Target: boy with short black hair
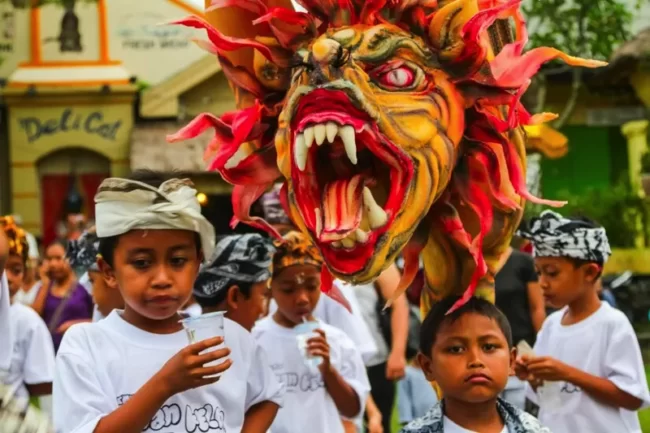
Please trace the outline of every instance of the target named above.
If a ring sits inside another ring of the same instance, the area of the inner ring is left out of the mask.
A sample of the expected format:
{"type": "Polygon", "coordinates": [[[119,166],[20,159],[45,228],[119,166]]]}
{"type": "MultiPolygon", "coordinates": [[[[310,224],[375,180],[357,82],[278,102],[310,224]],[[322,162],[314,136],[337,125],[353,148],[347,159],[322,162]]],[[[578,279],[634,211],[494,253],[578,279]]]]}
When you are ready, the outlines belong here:
{"type": "Polygon", "coordinates": [[[169,179],[154,172],[135,173],[128,179],[110,178],[101,183],[96,196],[96,231],[100,241],[100,269],[110,289],[119,289],[125,301],[125,311],[116,310],[99,322],[75,326],[67,332],[58,353],[54,390],[54,423],[58,431],[69,433],[132,433],[162,431],[170,433],[201,431],[254,433],[266,430],[272,421],[248,414],[259,405],[277,407],[281,401],[282,389],[249,334],[228,319],[224,320],[224,338],[216,337],[188,345],[188,337],[181,324],[178,311],[190,297],[203,255],[210,256],[214,243],[214,227],[202,216],[194,187],[189,180],[169,179]],[[228,348],[219,348],[223,342],[228,348]]]}
{"type": "Polygon", "coordinates": [[[517,363],[517,373],[520,378],[527,379],[536,392],[530,394],[540,405],[539,419],[555,433],[583,432],[598,433],[642,433],[636,411],[650,403],[644,367],[637,338],[629,321],[622,312],[601,301],[598,296],[598,283],[603,267],[611,253],[605,230],[586,218],[565,218],[555,212],[545,211],[520,235],[532,241],[540,286],[548,303],[559,310],[548,317],[538,335],[534,349],[535,356],[522,356],[517,363]]]}
{"type": "Polygon", "coordinates": [[[214,254],[210,261],[203,266],[194,285],[194,297],[205,313],[217,311],[226,311],[226,316],[243,327],[250,332],[257,321],[264,313],[271,272],[272,257],[275,250],[272,241],[257,234],[245,234],[224,236],[217,241],[214,254]]]}
{"type": "Polygon", "coordinates": [[[473,298],[451,313],[447,313],[460,298],[451,296],[435,304],[422,323],[418,360],[428,380],[436,382],[442,390],[443,398],[425,416],[410,423],[403,429],[402,433],[428,433],[433,432],[456,433],[549,433],[548,429],[542,427],[536,419],[499,398],[513,370],[516,350],[512,345],[512,333],[507,319],[496,306],[483,299],[473,298]]]}

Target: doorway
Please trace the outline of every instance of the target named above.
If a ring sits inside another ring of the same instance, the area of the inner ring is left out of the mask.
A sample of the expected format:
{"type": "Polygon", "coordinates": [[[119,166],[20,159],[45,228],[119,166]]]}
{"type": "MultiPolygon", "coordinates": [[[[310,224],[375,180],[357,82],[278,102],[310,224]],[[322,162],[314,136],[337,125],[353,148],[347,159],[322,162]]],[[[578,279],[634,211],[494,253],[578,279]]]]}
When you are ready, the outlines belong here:
{"type": "Polygon", "coordinates": [[[105,178],[110,177],[110,161],[101,154],[83,148],[71,147],[50,153],[38,161],[37,166],[40,185],[42,241],[46,246],[58,239],[75,238],[94,218],[94,196],[98,187],[105,178]]]}

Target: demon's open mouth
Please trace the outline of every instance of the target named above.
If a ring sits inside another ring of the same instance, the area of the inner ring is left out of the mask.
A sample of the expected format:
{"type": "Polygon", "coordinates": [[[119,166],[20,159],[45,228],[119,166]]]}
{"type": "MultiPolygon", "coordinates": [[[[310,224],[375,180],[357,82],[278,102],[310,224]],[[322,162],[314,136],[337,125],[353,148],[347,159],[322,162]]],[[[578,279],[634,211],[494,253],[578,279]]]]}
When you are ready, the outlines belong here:
{"type": "Polygon", "coordinates": [[[353,105],[345,91],[318,89],[300,98],[292,123],[292,181],[296,201],[307,227],[312,233],[323,253],[333,266],[340,269],[336,264],[350,259],[367,261],[378,239],[389,227],[402,206],[413,171],[411,159],[401,150],[380,133],[377,126],[367,113],[353,105]]]}

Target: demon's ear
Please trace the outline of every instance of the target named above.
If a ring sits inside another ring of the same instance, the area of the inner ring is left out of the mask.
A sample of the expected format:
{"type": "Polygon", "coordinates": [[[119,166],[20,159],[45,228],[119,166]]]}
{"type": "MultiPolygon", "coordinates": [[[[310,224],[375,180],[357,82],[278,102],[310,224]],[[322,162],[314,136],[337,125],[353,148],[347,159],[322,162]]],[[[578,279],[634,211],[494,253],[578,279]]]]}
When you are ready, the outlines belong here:
{"type": "Polygon", "coordinates": [[[466,43],[464,37],[464,29],[467,23],[477,14],[479,10],[477,0],[455,0],[447,2],[435,12],[429,25],[428,34],[430,44],[437,50],[440,60],[446,63],[453,63],[460,57],[466,47],[466,43]]]}
{"type": "MultiPolygon", "coordinates": [[[[269,37],[274,35],[265,26],[255,25],[254,22],[273,8],[285,8],[292,11],[294,10],[291,0],[204,0],[206,12],[205,19],[224,36],[245,39],[253,41],[261,37],[269,37]]],[[[241,71],[240,75],[255,76],[255,50],[251,48],[243,48],[235,50],[218,53],[228,61],[230,69],[241,71]]],[[[254,98],[238,98],[238,108],[246,108],[253,104],[254,98]]]]}

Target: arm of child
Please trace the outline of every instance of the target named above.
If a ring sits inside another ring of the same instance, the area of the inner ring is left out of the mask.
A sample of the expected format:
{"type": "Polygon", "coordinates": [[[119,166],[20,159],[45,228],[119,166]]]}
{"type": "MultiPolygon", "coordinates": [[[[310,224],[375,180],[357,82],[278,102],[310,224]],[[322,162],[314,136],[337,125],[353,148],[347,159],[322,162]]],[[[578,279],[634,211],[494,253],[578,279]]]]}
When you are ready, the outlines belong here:
{"type": "Polygon", "coordinates": [[[640,350],[633,328],[627,319],[621,315],[620,320],[611,324],[607,330],[607,346],[603,360],[605,377],[600,377],[580,370],[549,357],[543,357],[529,360],[527,370],[538,379],[545,380],[562,380],[572,383],[603,403],[615,407],[635,411],[650,403],[644,367],[640,350]]]}
{"type": "MultiPolygon", "coordinates": [[[[404,292],[393,302],[391,310],[391,317],[392,341],[390,347],[390,352],[387,362],[386,378],[392,380],[397,380],[405,377],[406,363],[406,347],[409,329],[409,312],[408,301],[404,292]]],[[[401,276],[397,267],[394,263],[379,275],[376,282],[385,301],[390,298],[398,287],[401,276]]]]}
{"type": "Polygon", "coordinates": [[[346,336],[337,343],[341,352],[339,357],[340,363],[339,371],[330,364],[330,348],[327,342],[325,334],[322,330],[316,330],[320,337],[309,340],[309,350],[312,355],[324,357],[320,366],[326,389],[334,401],[339,413],[344,417],[352,419],[356,417],[364,411],[364,406],[370,390],[367,374],[360,353],[350,339],[346,336]]]}
{"type": "Polygon", "coordinates": [[[199,353],[222,342],[221,338],[210,339],[186,347],[168,361],[163,368],[115,410],[116,397],[103,388],[91,360],[83,356],[84,339],[88,338],[82,327],[74,327],[67,333],[57,356],[53,398],[56,403],[53,416],[55,428],[59,431],[74,433],[140,433],[148,425],[155,414],[168,398],[182,391],[214,383],[218,378],[204,378],[204,376],[215,374],[225,371],[230,365],[229,360],[213,367],[201,367],[205,364],[223,357],[229,353],[229,349],[221,349],[199,355],[199,353]]]}
{"type": "Polygon", "coordinates": [[[268,431],[279,409],[279,405],[271,401],[264,401],[253,406],[246,412],[241,433],[256,433],[268,431]]]}
{"type": "Polygon", "coordinates": [[[255,433],[268,431],[278,411],[282,404],[284,395],[284,387],[279,381],[269,365],[263,348],[255,343],[251,337],[251,342],[252,360],[247,378],[246,411],[242,433],[255,433]]]}

